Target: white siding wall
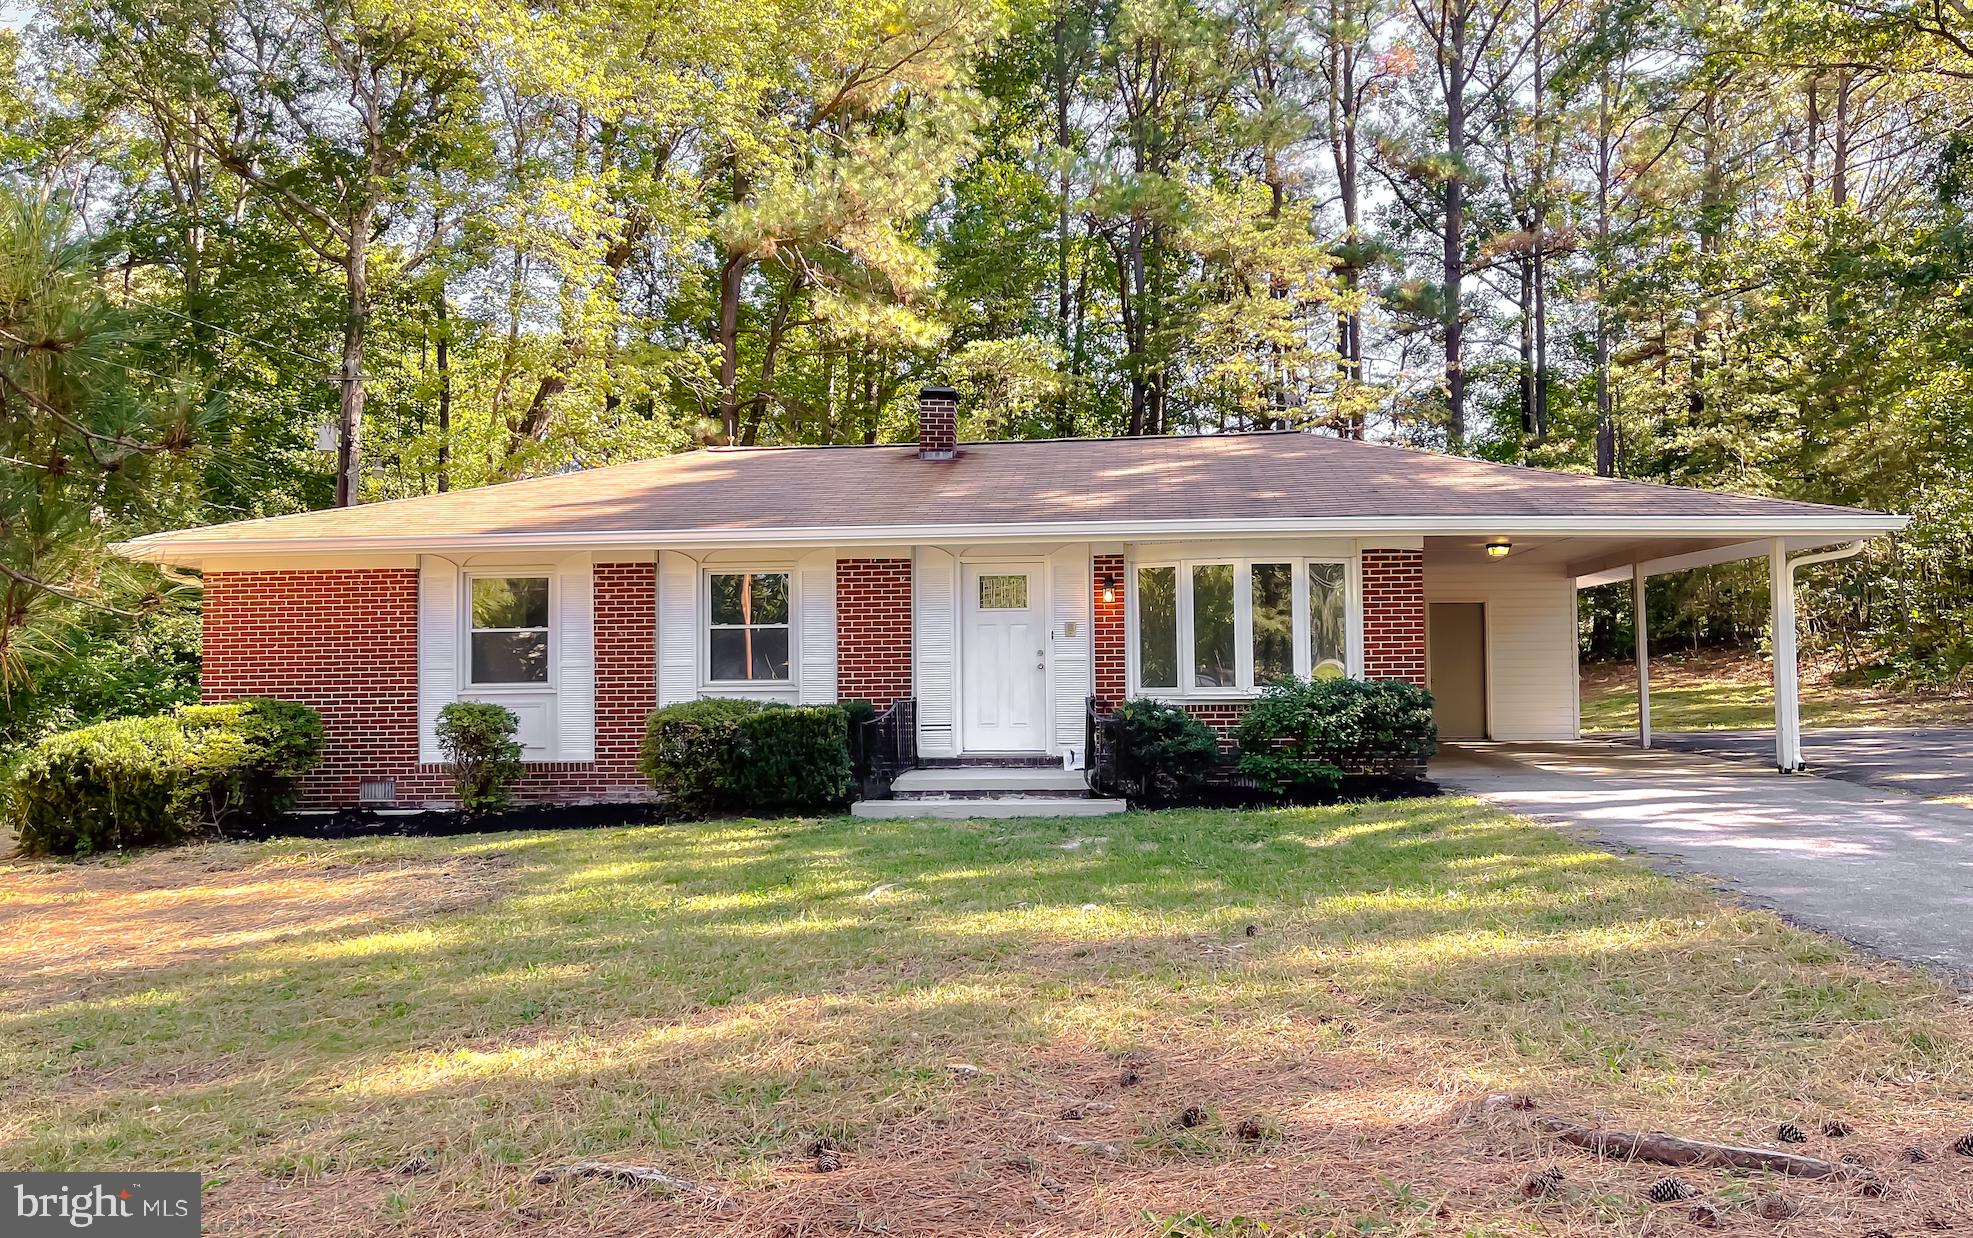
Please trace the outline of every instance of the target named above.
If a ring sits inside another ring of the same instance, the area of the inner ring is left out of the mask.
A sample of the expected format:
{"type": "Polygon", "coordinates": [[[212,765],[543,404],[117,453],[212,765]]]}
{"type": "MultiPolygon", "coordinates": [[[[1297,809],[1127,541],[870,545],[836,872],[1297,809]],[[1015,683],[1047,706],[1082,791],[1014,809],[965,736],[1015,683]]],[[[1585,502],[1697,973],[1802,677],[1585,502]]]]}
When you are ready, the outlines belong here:
{"type": "Polygon", "coordinates": [[[1423,570],[1426,602],[1482,602],[1486,603],[1490,734],[1496,739],[1515,741],[1574,739],[1578,732],[1576,604],[1573,580],[1558,567],[1522,566],[1511,561],[1458,564],[1436,563],[1428,553],[1423,570]]]}

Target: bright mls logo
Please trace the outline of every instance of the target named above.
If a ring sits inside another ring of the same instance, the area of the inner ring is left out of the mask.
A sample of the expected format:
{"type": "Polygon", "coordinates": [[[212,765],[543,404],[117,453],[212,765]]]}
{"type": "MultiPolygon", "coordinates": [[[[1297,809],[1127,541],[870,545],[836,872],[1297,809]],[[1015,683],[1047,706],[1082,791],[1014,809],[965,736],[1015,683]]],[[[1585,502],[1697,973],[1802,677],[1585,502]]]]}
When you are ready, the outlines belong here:
{"type": "Polygon", "coordinates": [[[200,1176],[194,1173],[0,1173],[0,1234],[8,1238],[40,1238],[84,1232],[116,1238],[197,1238],[200,1231],[200,1176]]]}

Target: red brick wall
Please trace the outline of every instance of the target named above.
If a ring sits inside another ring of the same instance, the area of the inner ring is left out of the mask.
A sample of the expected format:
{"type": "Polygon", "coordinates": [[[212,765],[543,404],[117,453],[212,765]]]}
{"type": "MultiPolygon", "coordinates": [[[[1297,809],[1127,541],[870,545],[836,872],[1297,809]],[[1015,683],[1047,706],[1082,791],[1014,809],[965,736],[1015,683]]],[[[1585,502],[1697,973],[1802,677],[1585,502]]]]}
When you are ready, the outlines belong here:
{"type": "MultiPolygon", "coordinates": [[[[394,778],[400,806],[450,800],[451,784],[444,766],[418,764],[417,575],[413,568],[211,572],[205,580],[202,698],[212,703],[257,694],[305,703],[323,713],[325,757],[301,788],[301,808],[354,806],[364,778],[394,778]]],[[[640,798],[647,790],[635,765],[645,717],[655,702],[655,578],[652,564],[596,566],[597,762],[530,762],[515,794],[518,801],[640,798]]]]}
{"type": "Polygon", "coordinates": [[[1092,557],[1092,628],[1094,671],[1094,694],[1102,706],[1113,706],[1125,699],[1127,690],[1125,617],[1127,581],[1124,576],[1124,557],[1120,554],[1101,554],[1092,557]],[[1106,602],[1103,595],[1105,578],[1115,580],[1115,600],[1106,602]]]}
{"type": "Polygon", "coordinates": [[[867,700],[880,710],[913,693],[912,638],[912,561],[907,558],[885,559],[839,559],[836,565],[837,695],[840,700],[867,700]]]}
{"type": "Polygon", "coordinates": [[[656,663],[656,565],[648,562],[596,564],[593,575],[596,702],[596,778],[604,789],[643,792],[647,787],[637,763],[648,716],[657,704],[656,663]]]}
{"type": "Polygon", "coordinates": [[[1425,681],[1425,612],[1422,550],[1365,550],[1362,556],[1363,672],[1366,679],[1406,679],[1423,687],[1425,681]]]}

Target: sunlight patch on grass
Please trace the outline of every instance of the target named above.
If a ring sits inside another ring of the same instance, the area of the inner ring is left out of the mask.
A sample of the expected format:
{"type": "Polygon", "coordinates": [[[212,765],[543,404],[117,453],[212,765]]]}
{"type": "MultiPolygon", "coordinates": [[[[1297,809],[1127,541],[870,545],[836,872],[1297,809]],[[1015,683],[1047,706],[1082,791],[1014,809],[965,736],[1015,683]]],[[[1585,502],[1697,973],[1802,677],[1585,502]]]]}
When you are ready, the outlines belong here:
{"type": "MultiPolygon", "coordinates": [[[[16,1102],[0,1122],[0,1163],[9,1168],[194,1168],[227,1182],[213,1213],[230,1232],[330,1233],[497,1229],[513,1207],[546,1208],[557,1231],[575,1233],[626,1205],[619,1187],[533,1191],[532,1169],[588,1156],[657,1163],[780,1208],[864,1182],[877,1211],[939,1191],[970,1190],[992,1212],[1040,1189],[996,1166],[1043,1162],[1088,1231],[1135,1232],[1117,1219],[1160,1201],[1278,1199],[1320,1179],[1338,1225],[1378,1208],[1378,1176],[1428,1183],[1446,1162],[1512,1175],[1511,1157],[1460,1158],[1453,1108],[1485,1090],[1535,1087],[1557,1108],[1755,1139],[1776,1113],[1829,1109],[1887,1127],[1951,1110],[1973,1082],[1970,1016],[1925,976],[1859,960],[1842,947],[1466,799],[1270,811],[1136,813],[1102,822],[765,820],[463,838],[295,842],[143,857],[126,866],[67,865],[60,893],[0,923],[0,948],[69,926],[114,928],[125,880],[185,889],[253,883],[276,861],[308,883],[339,871],[473,873],[464,898],[367,904],[355,920],[288,917],[272,893],[242,943],[199,952],[105,953],[86,971],[59,973],[63,998],[0,1009],[0,1081],[16,1102]],[[1051,1141],[1053,1132],[1120,1142],[1124,1161],[1099,1166],[1051,1141]],[[820,1136],[836,1141],[853,1172],[817,1176],[803,1158],[820,1136]],[[289,1191],[324,1193],[314,1211],[262,1215],[289,1191]],[[1110,1108],[1063,1125],[1063,1106],[1094,1095],[1110,1108]],[[1245,1117],[1276,1133],[1250,1148],[1232,1133],[1245,1117]],[[413,1184],[385,1172],[414,1155],[432,1164],[413,1184]],[[1209,1115],[1197,1128],[1173,1122],[1194,1103],[1209,1115]]],[[[1465,1229],[1511,1223],[1524,1203],[1506,1179],[1462,1202],[1465,1229]]],[[[651,1229],[690,1230],[702,1222],[640,1195],[651,1229]]],[[[1035,1223],[1019,1210],[993,1214],[1007,1231],[1035,1223]]],[[[767,1232],[751,1212],[728,1232],[767,1232]]]]}

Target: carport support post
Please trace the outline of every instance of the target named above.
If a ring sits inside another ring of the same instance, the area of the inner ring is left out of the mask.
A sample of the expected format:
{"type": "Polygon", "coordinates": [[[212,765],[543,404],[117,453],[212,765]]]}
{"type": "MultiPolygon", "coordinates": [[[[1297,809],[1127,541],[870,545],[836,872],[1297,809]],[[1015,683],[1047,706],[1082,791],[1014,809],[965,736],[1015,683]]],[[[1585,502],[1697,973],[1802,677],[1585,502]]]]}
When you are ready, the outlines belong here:
{"type": "Polygon", "coordinates": [[[1800,735],[1796,624],[1793,571],[1788,559],[1786,539],[1776,538],[1771,542],[1770,555],[1771,601],[1771,646],[1774,692],[1776,763],[1781,772],[1796,772],[1803,768],[1800,735]]]}
{"type": "Polygon", "coordinates": [[[1652,747],[1649,651],[1647,616],[1646,576],[1643,563],[1633,563],[1633,602],[1637,690],[1639,714],[1639,746],[1644,750],[1652,747]]]}

